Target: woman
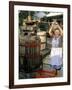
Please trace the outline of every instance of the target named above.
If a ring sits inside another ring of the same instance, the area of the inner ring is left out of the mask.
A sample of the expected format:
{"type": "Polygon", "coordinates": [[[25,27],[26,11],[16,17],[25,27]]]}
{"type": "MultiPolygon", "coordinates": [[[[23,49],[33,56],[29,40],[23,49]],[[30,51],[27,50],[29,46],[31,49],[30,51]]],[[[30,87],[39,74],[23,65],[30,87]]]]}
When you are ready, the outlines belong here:
{"type": "Polygon", "coordinates": [[[55,72],[56,76],[57,75],[57,71],[60,70],[63,63],[62,58],[63,60],[62,55],[62,48],[63,44],[62,46],[63,40],[62,35],[63,37],[63,31],[59,25],[55,20],[54,23],[53,21],[49,31],[49,34],[52,38],[52,42],[51,43],[52,45],[50,57],[50,63],[53,69],[55,69],[56,74],[55,72]]]}

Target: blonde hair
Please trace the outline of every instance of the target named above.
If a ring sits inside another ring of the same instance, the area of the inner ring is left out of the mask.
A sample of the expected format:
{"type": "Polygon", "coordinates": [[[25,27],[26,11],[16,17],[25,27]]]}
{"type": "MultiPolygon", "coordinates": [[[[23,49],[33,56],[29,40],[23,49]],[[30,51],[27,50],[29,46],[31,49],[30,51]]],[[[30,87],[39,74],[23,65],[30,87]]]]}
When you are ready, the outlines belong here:
{"type": "Polygon", "coordinates": [[[55,29],[52,30],[53,35],[57,29],[59,31],[59,35],[61,35],[61,33],[59,29],[60,28],[57,28],[55,29]]]}

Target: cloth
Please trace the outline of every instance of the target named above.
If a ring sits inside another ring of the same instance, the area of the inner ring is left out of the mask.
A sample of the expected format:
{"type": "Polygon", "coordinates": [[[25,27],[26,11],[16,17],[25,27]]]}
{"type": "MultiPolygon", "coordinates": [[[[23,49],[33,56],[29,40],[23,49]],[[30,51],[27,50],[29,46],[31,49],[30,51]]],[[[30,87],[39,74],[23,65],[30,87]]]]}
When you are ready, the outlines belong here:
{"type": "Polygon", "coordinates": [[[52,47],[58,47],[59,45],[59,41],[60,37],[56,38],[54,37],[52,40],[52,47]]]}
{"type": "Polygon", "coordinates": [[[50,58],[50,64],[51,64],[53,68],[58,69],[59,69],[59,68],[62,64],[63,63],[62,52],[62,48],[52,48],[50,58]]]}
{"type": "Polygon", "coordinates": [[[51,52],[50,56],[53,57],[54,56],[58,56],[62,57],[62,48],[53,48],[55,47],[51,48],[51,52]]]}

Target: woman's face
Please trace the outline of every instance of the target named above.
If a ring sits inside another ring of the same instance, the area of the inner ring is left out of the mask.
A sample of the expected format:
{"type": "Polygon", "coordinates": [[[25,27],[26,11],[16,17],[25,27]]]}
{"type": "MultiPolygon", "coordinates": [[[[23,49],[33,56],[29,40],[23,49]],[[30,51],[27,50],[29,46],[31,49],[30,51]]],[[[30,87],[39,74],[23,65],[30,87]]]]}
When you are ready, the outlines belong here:
{"type": "Polygon", "coordinates": [[[59,37],[60,33],[60,31],[58,29],[54,31],[54,33],[55,37],[59,37]]]}

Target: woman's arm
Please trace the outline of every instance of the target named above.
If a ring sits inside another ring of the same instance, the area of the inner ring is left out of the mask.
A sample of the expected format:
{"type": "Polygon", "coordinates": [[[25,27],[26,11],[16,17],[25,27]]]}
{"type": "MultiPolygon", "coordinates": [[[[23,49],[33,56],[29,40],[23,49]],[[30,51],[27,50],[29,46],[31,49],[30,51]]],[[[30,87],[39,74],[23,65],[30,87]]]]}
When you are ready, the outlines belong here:
{"type": "Polygon", "coordinates": [[[57,24],[58,27],[60,31],[61,36],[63,36],[63,31],[59,24],[57,24]]]}
{"type": "Polygon", "coordinates": [[[49,35],[52,36],[54,34],[52,32],[54,24],[52,21],[52,24],[49,30],[49,35]]]}

